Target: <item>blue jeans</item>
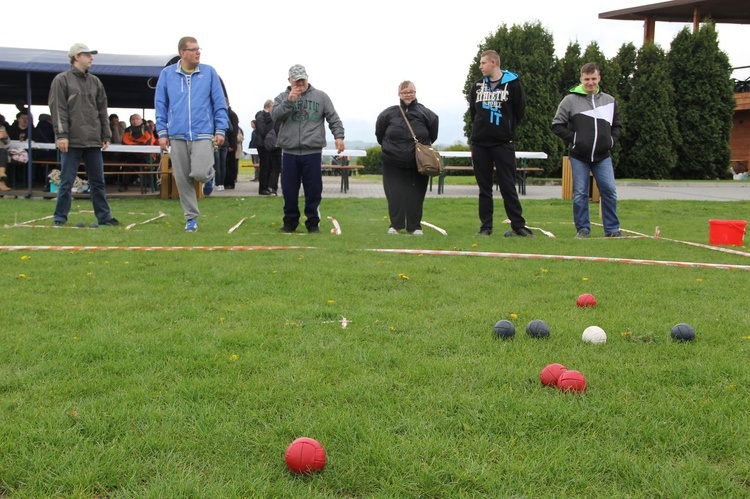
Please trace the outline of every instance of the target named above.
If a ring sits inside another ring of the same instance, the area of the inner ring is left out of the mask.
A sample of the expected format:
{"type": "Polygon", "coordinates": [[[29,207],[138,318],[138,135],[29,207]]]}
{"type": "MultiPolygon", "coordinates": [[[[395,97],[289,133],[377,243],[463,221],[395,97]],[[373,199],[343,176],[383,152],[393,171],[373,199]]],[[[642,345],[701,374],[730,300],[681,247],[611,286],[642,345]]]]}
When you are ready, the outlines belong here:
{"type": "Polygon", "coordinates": [[[573,210],[574,222],[577,230],[585,229],[590,231],[589,206],[589,171],[593,175],[600,193],[603,223],[605,235],[619,231],[620,226],[617,214],[617,200],[615,180],[612,162],[610,157],[598,162],[589,162],[570,157],[573,183],[573,210]]]}
{"type": "Polygon", "coordinates": [[[61,172],[56,207],[54,213],[54,221],[66,223],[71,206],[72,198],[72,189],[78,170],[79,164],[83,161],[88,179],[88,183],[90,190],[90,196],[98,223],[102,224],[107,222],[113,218],[106,197],[105,180],[104,182],[102,152],[100,147],[93,147],[89,148],[69,148],[68,153],[61,153],[61,172]]]}

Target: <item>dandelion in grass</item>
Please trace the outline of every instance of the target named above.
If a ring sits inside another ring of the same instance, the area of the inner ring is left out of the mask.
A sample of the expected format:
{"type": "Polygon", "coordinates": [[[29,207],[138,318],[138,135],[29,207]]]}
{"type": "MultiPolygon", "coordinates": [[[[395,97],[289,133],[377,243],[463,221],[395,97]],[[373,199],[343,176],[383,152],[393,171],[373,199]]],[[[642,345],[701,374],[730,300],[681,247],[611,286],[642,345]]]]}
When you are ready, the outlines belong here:
{"type": "Polygon", "coordinates": [[[22,257],[21,255],[21,259],[22,261],[29,260],[31,257],[27,255],[23,255],[22,257]]]}
{"type": "Polygon", "coordinates": [[[92,272],[88,272],[86,275],[89,277],[90,277],[94,274],[92,272]]]}
{"type": "Polygon", "coordinates": [[[225,322],[225,318],[224,317],[220,317],[219,319],[219,323],[223,323],[225,322]]]}
{"type": "Polygon", "coordinates": [[[743,340],[750,340],[750,336],[745,336],[744,335],[743,340]]]}
{"type": "Polygon", "coordinates": [[[73,341],[78,341],[81,339],[77,336],[74,336],[73,339],[73,341]]]}
{"type": "Polygon", "coordinates": [[[406,275],[402,273],[401,273],[397,275],[399,276],[397,277],[399,277],[404,280],[409,280],[409,277],[406,275]]]}
{"type": "Polygon", "coordinates": [[[273,273],[271,274],[276,274],[279,272],[275,270],[271,272],[273,273]]]}
{"type": "Polygon", "coordinates": [[[238,356],[236,354],[232,354],[229,358],[229,361],[232,362],[236,361],[238,360],[238,356]]]}
{"type": "Polygon", "coordinates": [[[621,336],[625,338],[631,337],[633,335],[632,331],[626,331],[621,333],[621,336]]]}
{"type": "Polygon", "coordinates": [[[124,265],[129,265],[130,262],[128,261],[126,261],[125,260],[124,265]]]}
{"type": "Polygon", "coordinates": [[[330,305],[335,303],[335,301],[331,299],[328,299],[326,303],[330,305]]]}
{"type": "Polygon", "coordinates": [[[28,276],[26,274],[20,273],[19,275],[18,273],[18,278],[23,279],[28,279],[28,276]]]}
{"type": "Polygon", "coordinates": [[[396,328],[392,326],[389,326],[389,331],[394,332],[396,331],[396,328]]]}
{"type": "Polygon", "coordinates": [[[582,280],[583,281],[585,282],[589,280],[589,278],[585,277],[583,277],[582,280]]]}
{"type": "Polygon", "coordinates": [[[474,248],[479,246],[479,244],[478,243],[474,243],[470,246],[474,248]]]}
{"type": "Polygon", "coordinates": [[[547,273],[549,272],[548,269],[542,268],[541,271],[543,273],[547,273]]]}
{"type": "Polygon", "coordinates": [[[696,281],[697,282],[699,283],[703,281],[701,278],[697,278],[696,281]]]}
{"type": "Polygon", "coordinates": [[[518,319],[518,315],[514,313],[511,313],[510,316],[510,318],[514,320],[518,319]]]}

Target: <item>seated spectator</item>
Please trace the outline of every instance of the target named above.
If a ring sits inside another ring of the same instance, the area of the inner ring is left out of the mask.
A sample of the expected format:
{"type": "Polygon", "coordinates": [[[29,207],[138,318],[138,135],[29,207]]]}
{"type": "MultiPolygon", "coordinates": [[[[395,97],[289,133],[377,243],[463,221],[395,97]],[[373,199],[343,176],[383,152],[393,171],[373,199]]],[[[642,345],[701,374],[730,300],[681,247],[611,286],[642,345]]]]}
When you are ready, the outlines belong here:
{"type": "MultiPolygon", "coordinates": [[[[41,143],[55,143],[54,130],[50,114],[40,114],[38,122],[32,132],[32,137],[33,141],[41,143]]],[[[34,161],[55,161],[57,157],[56,149],[33,149],[32,156],[34,161]]],[[[33,181],[47,184],[49,169],[49,165],[46,165],[44,169],[38,168],[34,168],[33,175],[33,181]]]]}
{"type": "Polygon", "coordinates": [[[111,137],[110,144],[123,144],[122,140],[124,131],[117,114],[111,114],[109,117],[109,121],[111,132],[111,137]]]}
{"type": "MultiPolygon", "coordinates": [[[[122,139],[123,145],[154,145],[153,135],[148,128],[139,114],[133,114],[130,118],[131,126],[125,129],[122,139]]],[[[153,155],[148,153],[133,153],[127,155],[126,159],[128,163],[150,163],[154,162],[153,155]]],[[[132,182],[128,177],[137,177],[134,175],[121,175],[120,186],[117,191],[126,191],[132,182]]],[[[123,171],[138,171],[138,168],[131,168],[123,167],[123,171]]]]}
{"type": "Polygon", "coordinates": [[[4,116],[0,115],[0,191],[6,192],[12,189],[6,185],[6,172],[8,157],[7,147],[9,143],[10,139],[6,129],[7,125],[4,116]]]}
{"type": "Polygon", "coordinates": [[[16,120],[10,127],[7,131],[10,138],[10,140],[25,141],[27,140],[29,135],[28,124],[28,110],[23,110],[16,114],[16,120]]]}

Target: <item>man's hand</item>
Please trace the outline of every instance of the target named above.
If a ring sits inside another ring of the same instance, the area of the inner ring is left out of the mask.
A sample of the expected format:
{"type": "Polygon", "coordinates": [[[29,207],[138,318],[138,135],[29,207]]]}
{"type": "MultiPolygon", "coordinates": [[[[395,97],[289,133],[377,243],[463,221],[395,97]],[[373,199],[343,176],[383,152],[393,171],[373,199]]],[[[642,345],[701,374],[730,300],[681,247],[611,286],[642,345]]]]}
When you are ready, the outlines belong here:
{"type": "Polygon", "coordinates": [[[110,143],[109,141],[104,141],[102,145],[102,150],[106,150],[109,147],[110,143]]]}
{"type": "Polygon", "coordinates": [[[218,134],[214,136],[215,145],[216,143],[217,147],[221,147],[224,143],[225,141],[225,137],[222,135],[218,135],[218,134]]]}
{"type": "Polygon", "coordinates": [[[160,147],[163,152],[167,152],[170,146],[170,141],[168,137],[160,137],[159,139],[159,143],[160,147]]]}
{"type": "Polygon", "coordinates": [[[335,141],[337,151],[340,155],[345,149],[344,140],[343,138],[336,138],[335,141]]]}
{"type": "Polygon", "coordinates": [[[297,99],[302,93],[302,88],[295,86],[293,86],[289,94],[289,100],[294,103],[297,99]]]}
{"type": "Polygon", "coordinates": [[[69,141],[70,140],[61,138],[62,139],[57,139],[56,143],[57,147],[62,153],[67,153],[68,151],[69,145],[69,141]]]}

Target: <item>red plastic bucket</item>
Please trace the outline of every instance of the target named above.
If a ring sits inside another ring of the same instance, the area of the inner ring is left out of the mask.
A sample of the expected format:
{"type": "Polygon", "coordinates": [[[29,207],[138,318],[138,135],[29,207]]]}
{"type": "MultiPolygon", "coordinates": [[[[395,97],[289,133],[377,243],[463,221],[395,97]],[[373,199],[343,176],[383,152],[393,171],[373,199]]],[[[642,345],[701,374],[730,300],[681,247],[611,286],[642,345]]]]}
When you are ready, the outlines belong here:
{"type": "Polygon", "coordinates": [[[709,244],[716,245],[743,246],[746,225],[748,221],[738,220],[709,220],[709,244]]]}

